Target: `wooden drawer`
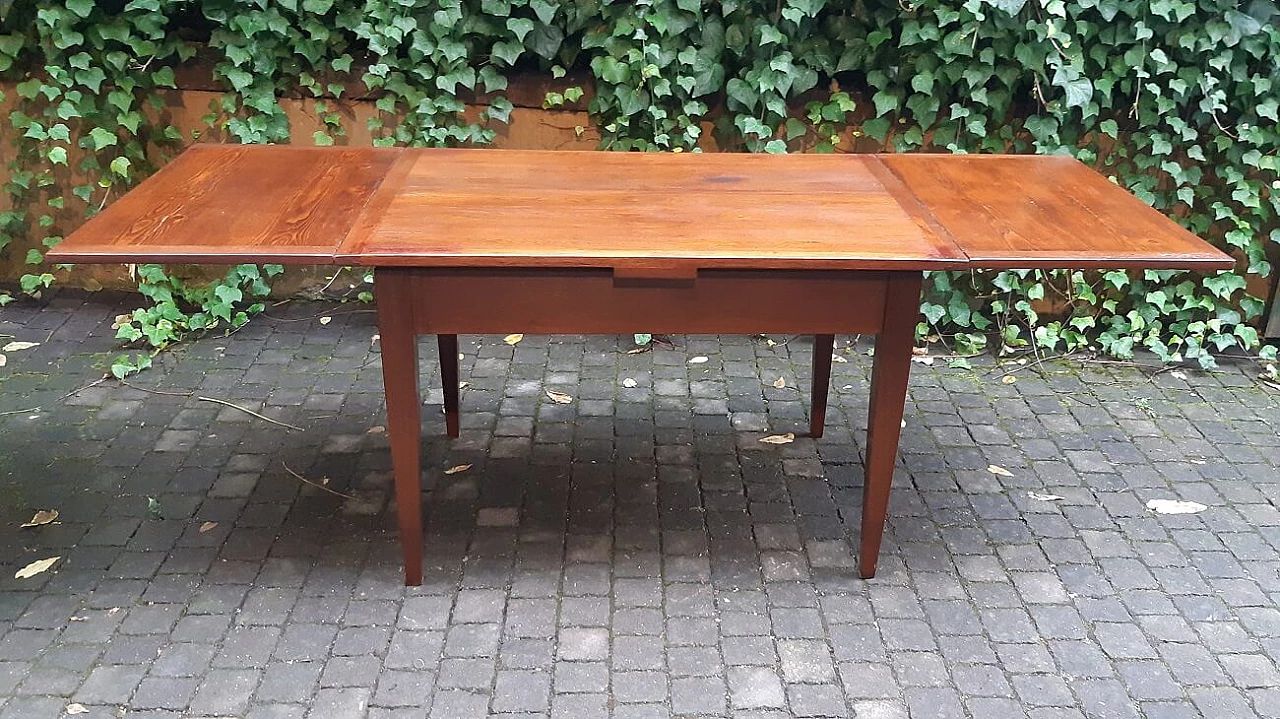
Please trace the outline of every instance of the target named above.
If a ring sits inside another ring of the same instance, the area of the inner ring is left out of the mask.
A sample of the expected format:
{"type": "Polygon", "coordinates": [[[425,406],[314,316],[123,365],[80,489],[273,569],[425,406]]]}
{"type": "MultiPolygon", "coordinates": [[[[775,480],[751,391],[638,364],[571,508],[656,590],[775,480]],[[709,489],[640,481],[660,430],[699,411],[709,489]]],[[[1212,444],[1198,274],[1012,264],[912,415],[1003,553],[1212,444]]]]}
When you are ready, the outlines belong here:
{"type": "Polygon", "coordinates": [[[891,272],[725,270],[703,270],[683,276],[659,270],[562,269],[380,268],[377,272],[402,274],[410,279],[414,301],[407,308],[378,308],[382,311],[411,312],[416,332],[433,334],[554,333],[780,333],[803,334],[878,333],[881,328],[887,283],[891,272]]]}

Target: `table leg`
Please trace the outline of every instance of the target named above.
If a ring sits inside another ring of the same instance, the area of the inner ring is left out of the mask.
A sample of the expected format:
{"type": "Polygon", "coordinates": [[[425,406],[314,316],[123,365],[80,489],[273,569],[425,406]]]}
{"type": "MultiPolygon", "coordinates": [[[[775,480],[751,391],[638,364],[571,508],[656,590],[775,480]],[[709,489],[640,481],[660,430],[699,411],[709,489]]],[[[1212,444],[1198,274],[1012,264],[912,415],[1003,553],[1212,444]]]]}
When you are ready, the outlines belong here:
{"type": "Polygon", "coordinates": [[[810,420],[810,436],[816,439],[823,436],[828,399],[834,342],[834,335],[828,334],[815,335],[813,352],[810,420]]]}
{"type": "Polygon", "coordinates": [[[452,438],[456,438],[460,435],[458,338],[456,334],[439,334],[437,338],[439,351],[441,375],[443,388],[443,400],[445,415],[447,435],[452,438]]]}
{"type": "Polygon", "coordinates": [[[420,468],[421,414],[420,408],[417,345],[412,309],[412,278],[410,274],[384,268],[375,271],[375,283],[389,435],[406,585],[417,586],[422,582],[423,547],[420,468]]]}
{"type": "Polygon", "coordinates": [[[871,384],[859,564],[860,576],[865,579],[874,577],[885,523],[907,390],[915,328],[919,311],[921,275],[908,273],[895,273],[889,277],[882,330],[876,342],[871,384]]]}

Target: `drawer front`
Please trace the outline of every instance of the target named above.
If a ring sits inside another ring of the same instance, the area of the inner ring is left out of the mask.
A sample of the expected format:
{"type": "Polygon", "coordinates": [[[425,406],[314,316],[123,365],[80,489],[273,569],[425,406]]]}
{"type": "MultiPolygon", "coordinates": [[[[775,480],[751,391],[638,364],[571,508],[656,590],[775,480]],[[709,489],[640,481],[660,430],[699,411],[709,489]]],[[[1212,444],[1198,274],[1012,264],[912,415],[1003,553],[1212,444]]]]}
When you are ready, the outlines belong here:
{"type": "Polygon", "coordinates": [[[392,309],[412,312],[417,332],[437,334],[549,333],[622,334],[636,332],[698,334],[791,333],[795,334],[878,333],[882,325],[888,272],[705,270],[686,274],[634,271],[616,273],[607,269],[558,269],[384,268],[377,271],[402,273],[412,279],[413,307],[392,309]]]}

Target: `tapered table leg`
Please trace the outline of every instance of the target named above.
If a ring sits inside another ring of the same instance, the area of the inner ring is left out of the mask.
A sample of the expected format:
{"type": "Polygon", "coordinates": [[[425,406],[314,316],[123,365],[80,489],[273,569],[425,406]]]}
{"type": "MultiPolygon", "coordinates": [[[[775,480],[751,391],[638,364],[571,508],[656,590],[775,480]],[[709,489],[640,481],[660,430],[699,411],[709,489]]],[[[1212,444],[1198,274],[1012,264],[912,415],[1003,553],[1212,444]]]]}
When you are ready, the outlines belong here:
{"type": "Polygon", "coordinates": [[[439,334],[437,338],[443,390],[443,398],[447,435],[452,438],[457,438],[460,433],[459,394],[459,372],[458,339],[456,334],[439,334]]]}
{"type": "Polygon", "coordinates": [[[813,353],[810,422],[810,436],[816,439],[822,437],[824,430],[832,364],[832,355],[834,344],[834,335],[828,334],[815,335],[813,353]]]}
{"type": "Polygon", "coordinates": [[[876,342],[870,398],[859,568],[860,576],[865,579],[875,576],[886,517],[904,410],[915,328],[919,311],[921,275],[913,273],[894,273],[889,277],[882,330],[876,342]]]}
{"type": "Polygon", "coordinates": [[[421,418],[418,379],[417,343],[412,310],[411,275],[392,269],[380,268],[374,274],[387,411],[387,425],[390,444],[406,585],[417,586],[422,583],[423,542],[421,508],[420,453],[421,418]]]}

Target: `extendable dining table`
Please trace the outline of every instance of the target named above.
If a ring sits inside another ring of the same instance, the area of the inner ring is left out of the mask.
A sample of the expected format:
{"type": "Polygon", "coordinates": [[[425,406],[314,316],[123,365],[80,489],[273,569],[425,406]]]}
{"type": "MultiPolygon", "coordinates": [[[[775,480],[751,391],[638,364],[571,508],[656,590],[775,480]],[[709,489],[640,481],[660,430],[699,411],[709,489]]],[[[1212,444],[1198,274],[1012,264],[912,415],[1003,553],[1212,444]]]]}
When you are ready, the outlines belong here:
{"type": "Polygon", "coordinates": [[[1163,269],[1221,270],[1234,261],[1090,168],[1066,156],[652,153],[214,145],[194,145],[77,230],[47,256],[59,263],[337,264],[373,267],[397,512],[407,585],[420,584],[422,575],[421,426],[417,337],[429,333],[438,336],[447,434],[459,435],[458,333],[783,333],[815,335],[810,434],[822,436],[835,333],[877,334],[870,393],[859,560],[860,576],[875,576],[906,398],[924,271],[980,268],[1163,269]]]}

